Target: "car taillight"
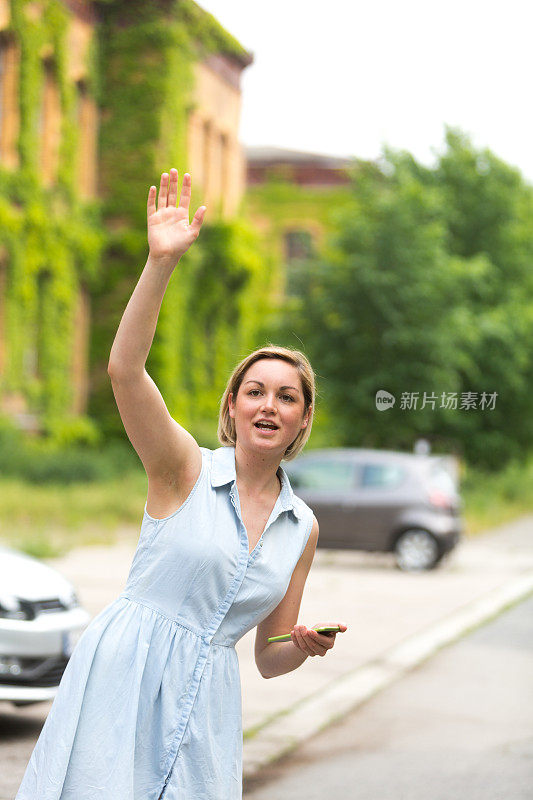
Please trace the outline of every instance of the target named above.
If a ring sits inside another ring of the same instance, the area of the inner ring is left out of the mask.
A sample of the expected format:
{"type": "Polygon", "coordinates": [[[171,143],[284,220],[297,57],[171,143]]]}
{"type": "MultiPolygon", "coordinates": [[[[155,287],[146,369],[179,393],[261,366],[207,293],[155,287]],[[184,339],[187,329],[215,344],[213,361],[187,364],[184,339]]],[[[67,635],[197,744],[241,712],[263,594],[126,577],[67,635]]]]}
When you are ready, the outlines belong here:
{"type": "Polygon", "coordinates": [[[430,504],[440,509],[453,510],[455,506],[454,500],[447,494],[438,489],[430,490],[429,496],[429,500],[430,504]]]}

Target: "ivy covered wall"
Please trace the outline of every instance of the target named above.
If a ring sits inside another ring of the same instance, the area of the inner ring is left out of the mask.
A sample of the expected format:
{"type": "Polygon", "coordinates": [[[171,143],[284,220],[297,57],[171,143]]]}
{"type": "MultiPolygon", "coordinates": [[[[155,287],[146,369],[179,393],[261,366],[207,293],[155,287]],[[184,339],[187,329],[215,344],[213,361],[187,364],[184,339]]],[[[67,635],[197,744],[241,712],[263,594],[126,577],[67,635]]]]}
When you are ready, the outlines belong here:
{"type": "MultiPolygon", "coordinates": [[[[204,202],[188,163],[187,119],[194,107],[193,63],[217,52],[245,61],[249,54],[212,17],[188,0],[159,1],[152,4],[110,1],[101,3],[102,107],[100,157],[103,216],[110,236],[103,257],[103,278],[95,297],[91,358],[93,375],[90,411],[99,421],[106,436],[125,435],[107,373],[108,357],[121,317],[149,255],[146,236],[146,198],[150,184],[159,185],[160,173],[176,166],[181,180],[184,172],[191,171],[193,186],[190,216],[204,202]]],[[[259,238],[252,224],[245,223],[240,214],[230,222],[219,217],[217,208],[208,207],[200,237],[178,264],[165,294],[146,367],[162,394],[171,414],[204,444],[217,446],[216,432],[219,402],[234,364],[251,349],[264,343],[257,338],[258,323],[268,307],[266,276],[259,238]]]]}
{"type": "MultiPolygon", "coordinates": [[[[19,394],[26,398],[28,410],[36,414],[45,433],[56,430],[58,426],[67,424],[73,401],[72,364],[76,305],[82,285],[89,291],[96,285],[105,235],[101,227],[98,202],[81,200],[76,185],[76,160],[79,134],[76,117],[76,87],[67,77],[67,32],[70,13],[59,0],[42,0],[39,17],[26,13],[30,4],[25,0],[11,0],[11,18],[7,36],[17,43],[20,52],[18,170],[0,168],[0,250],[6,273],[4,303],[4,369],[0,382],[0,395],[19,394]],[[56,182],[46,188],[41,182],[39,114],[43,86],[42,51],[47,48],[58,87],[61,107],[61,140],[56,182]],[[28,364],[28,354],[38,353],[38,370],[28,364]]],[[[87,55],[87,90],[95,93],[97,85],[97,59],[94,47],[87,55]]]]}
{"type": "MultiPolygon", "coordinates": [[[[295,322],[305,310],[300,286],[305,286],[313,266],[314,256],[327,258],[331,242],[339,228],[339,224],[348,207],[353,207],[352,191],[349,185],[326,186],[299,185],[274,166],[264,183],[248,187],[246,195],[246,220],[260,231],[260,243],[271,276],[270,305],[262,314],[258,337],[268,337],[282,345],[299,348],[307,352],[306,341],[295,322]],[[310,259],[300,258],[288,260],[285,234],[291,231],[307,231],[312,241],[310,259]]],[[[314,447],[330,447],[333,441],[334,425],[326,399],[322,392],[322,376],[317,372],[317,389],[312,437],[314,447]]],[[[353,180],[357,180],[357,167],[349,171],[353,180]]]]}
{"type": "MultiPolygon", "coordinates": [[[[279,325],[284,320],[285,324],[292,308],[299,304],[299,297],[291,294],[290,285],[291,270],[298,270],[305,280],[305,272],[308,267],[304,258],[290,262],[287,257],[286,236],[291,231],[307,231],[312,242],[312,254],[326,253],[330,237],[335,234],[340,216],[347,205],[351,203],[350,185],[320,186],[301,185],[279,174],[274,167],[265,182],[247,187],[245,220],[260,231],[260,242],[267,255],[272,275],[272,299],[271,314],[266,314],[263,320],[263,332],[270,330],[273,336],[278,335],[279,325]]],[[[297,346],[297,342],[289,342],[293,346],[297,346]]]]}
{"type": "MultiPolygon", "coordinates": [[[[11,0],[10,34],[20,50],[18,170],[0,169],[0,256],[7,267],[4,306],[5,367],[0,381],[0,394],[21,393],[49,437],[90,439],[125,436],[107,372],[109,353],[122,314],[147,260],[146,201],[147,188],[174,165],[182,177],[188,166],[187,116],[194,110],[193,65],[213,54],[224,54],[246,65],[249,54],[214,18],[190,0],[96,0],[97,22],[92,44],[86,55],[85,89],[99,107],[98,200],[81,198],[76,181],[80,143],[75,84],[68,79],[68,26],[73,12],[60,0],[11,0]],[[61,116],[59,159],[54,185],[44,186],[41,180],[39,114],[44,86],[43,51],[51,59],[59,93],[61,116]],[[72,369],[77,305],[82,288],[90,294],[89,370],[90,376],[87,416],[74,417],[72,369]],[[38,353],[38,370],[28,369],[27,353],[38,353]]],[[[163,395],[171,414],[207,446],[216,446],[217,414],[227,379],[236,362],[269,339],[260,329],[272,306],[277,276],[268,246],[241,208],[233,220],[222,220],[218,208],[209,207],[199,240],[179,263],[165,294],[147,366],[163,395]]],[[[191,214],[204,201],[193,179],[191,214]]]]}

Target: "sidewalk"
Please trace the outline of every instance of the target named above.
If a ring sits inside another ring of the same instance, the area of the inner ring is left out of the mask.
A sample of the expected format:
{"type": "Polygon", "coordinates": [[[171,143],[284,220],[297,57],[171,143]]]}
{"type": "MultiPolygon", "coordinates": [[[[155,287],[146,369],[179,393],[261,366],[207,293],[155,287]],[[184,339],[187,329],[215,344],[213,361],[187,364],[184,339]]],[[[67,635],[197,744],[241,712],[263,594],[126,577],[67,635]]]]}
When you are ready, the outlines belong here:
{"type": "MultiPolygon", "coordinates": [[[[443,646],[533,592],[533,515],[529,515],[478,537],[463,541],[435,570],[419,574],[404,573],[395,568],[393,555],[318,549],[306,585],[298,621],[311,627],[319,623],[343,621],[349,629],[336,637],[335,647],[323,657],[309,657],[299,669],[274,679],[264,680],[256,669],[253,655],[255,628],[237,643],[243,692],[244,778],[343,715],[443,646]]],[[[47,560],[75,585],[82,603],[93,616],[124,590],[139,531],[128,529],[121,531],[118,545],[80,548],[61,559],[47,560]]]]}

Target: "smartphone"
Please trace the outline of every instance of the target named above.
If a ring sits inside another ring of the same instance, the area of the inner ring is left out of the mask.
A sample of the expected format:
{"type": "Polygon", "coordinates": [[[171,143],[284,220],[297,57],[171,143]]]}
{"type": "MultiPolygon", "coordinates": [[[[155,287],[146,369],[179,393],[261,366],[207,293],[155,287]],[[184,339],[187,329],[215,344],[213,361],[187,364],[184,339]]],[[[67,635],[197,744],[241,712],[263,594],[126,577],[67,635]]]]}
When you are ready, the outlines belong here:
{"type": "MultiPolygon", "coordinates": [[[[328,626],[320,627],[314,630],[322,634],[327,635],[330,633],[340,632],[340,626],[328,626]]],[[[267,643],[282,641],[292,641],[291,633],[278,636],[270,637],[267,639],[267,643]]]]}

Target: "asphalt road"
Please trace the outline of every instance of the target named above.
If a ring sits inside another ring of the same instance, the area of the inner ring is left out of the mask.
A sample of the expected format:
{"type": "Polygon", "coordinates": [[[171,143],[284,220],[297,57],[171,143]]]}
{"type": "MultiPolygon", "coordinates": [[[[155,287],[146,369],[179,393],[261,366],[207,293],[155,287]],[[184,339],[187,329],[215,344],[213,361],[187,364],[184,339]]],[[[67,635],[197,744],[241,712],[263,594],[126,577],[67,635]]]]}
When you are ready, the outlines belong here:
{"type": "Polygon", "coordinates": [[[340,721],[315,737],[244,785],[244,800],[324,800],[324,796],[360,800],[531,800],[533,796],[533,595],[454,643],[444,648],[340,721]]]}
{"type": "MultiPolygon", "coordinates": [[[[337,643],[334,659],[309,659],[302,668],[265,684],[256,670],[253,655],[253,631],[237,644],[244,695],[244,720],[246,729],[318,692],[358,666],[377,659],[394,645],[449,618],[452,613],[533,571],[533,515],[529,515],[462,544],[447,563],[429,574],[410,575],[394,569],[391,555],[346,551],[324,551],[318,553],[303,599],[300,620],[305,622],[337,617],[337,609],[343,609],[342,619],[349,625],[353,635],[337,643]]],[[[375,792],[372,773],[380,750],[395,735],[404,716],[399,712],[392,715],[393,723],[381,721],[374,710],[381,696],[386,697],[392,686],[356,711],[354,729],[335,738],[340,724],[330,726],[315,747],[316,737],[310,743],[312,753],[296,781],[297,788],[284,797],[304,797],[300,784],[316,760],[320,775],[306,791],[310,798],[329,790],[330,784],[342,788],[342,797],[378,800],[419,796],[397,791],[386,793],[386,776],[397,774],[410,788],[410,776],[417,779],[427,760],[429,769],[433,756],[424,749],[424,738],[406,754],[406,766],[400,763],[401,755],[418,730],[423,731],[432,721],[431,710],[452,738],[458,722],[448,719],[457,697],[469,695],[470,673],[466,668],[463,675],[453,677],[450,709],[435,702],[432,689],[420,704],[418,718],[411,721],[412,731],[401,730],[399,742],[387,752],[387,767],[380,766],[384,783],[375,792]],[[347,753],[347,763],[338,774],[328,768],[336,753],[347,753]],[[361,728],[358,721],[371,705],[372,711],[361,728]],[[350,760],[358,767],[350,772],[350,760]]],[[[136,543],[136,532],[129,531],[126,544],[114,547],[84,547],[52,565],[74,583],[91,615],[97,613],[122,591],[136,543]]],[[[29,758],[52,702],[15,709],[11,704],[0,702],[0,800],[13,800],[29,758]]],[[[480,648],[500,677],[526,689],[527,668],[533,676],[531,658],[516,680],[508,677],[511,654],[519,666],[518,649],[504,642],[503,650],[480,648]]],[[[442,769],[449,757],[453,767],[455,760],[443,744],[442,769]]],[[[520,709],[533,718],[532,699],[520,709]]],[[[253,740],[245,742],[244,757],[251,756],[253,740]]],[[[441,795],[450,800],[462,800],[462,793],[446,794],[441,795]]],[[[440,678],[436,695],[442,694],[447,678],[440,678]]],[[[505,793],[505,800],[519,800],[524,795],[505,793]]],[[[485,663],[480,672],[483,682],[487,682],[485,663]]],[[[399,682],[410,682],[420,669],[399,682]]],[[[427,793],[427,800],[438,799],[439,795],[427,793]]],[[[466,795],[464,800],[475,800],[475,795],[466,795]]],[[[516,739],[530,735],[516,732],[516,739]]],[[[499,724],[497,717],[486,726],[499,724]]],[[[488,703],[493,694],[487,689],[488,703]]],[[[516,773],[520,775],[520,757],[516,773]]]]}

